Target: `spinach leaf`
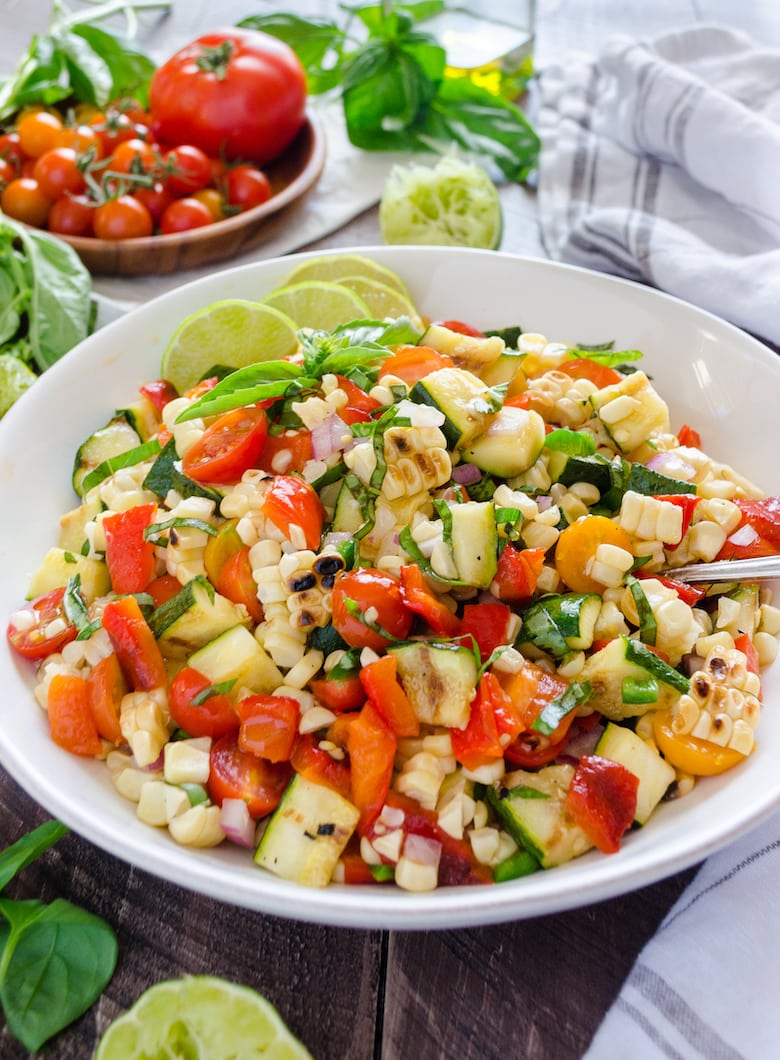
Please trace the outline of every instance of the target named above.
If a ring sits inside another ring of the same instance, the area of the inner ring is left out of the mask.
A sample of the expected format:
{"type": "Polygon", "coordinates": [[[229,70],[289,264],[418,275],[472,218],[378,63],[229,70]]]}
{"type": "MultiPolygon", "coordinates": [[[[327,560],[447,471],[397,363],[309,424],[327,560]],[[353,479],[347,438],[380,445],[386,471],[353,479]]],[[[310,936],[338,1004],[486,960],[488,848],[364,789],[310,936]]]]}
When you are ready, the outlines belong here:
{"type": "Polygon", "coordinates": [[[15,843],[0,852],[0,890],[4,889],[14,876],[27,865],[39,857],[51,846],[68,832],[67,827],[58,821],[51,820],[46,822],[31,832],[23,836],[15,843]]]}

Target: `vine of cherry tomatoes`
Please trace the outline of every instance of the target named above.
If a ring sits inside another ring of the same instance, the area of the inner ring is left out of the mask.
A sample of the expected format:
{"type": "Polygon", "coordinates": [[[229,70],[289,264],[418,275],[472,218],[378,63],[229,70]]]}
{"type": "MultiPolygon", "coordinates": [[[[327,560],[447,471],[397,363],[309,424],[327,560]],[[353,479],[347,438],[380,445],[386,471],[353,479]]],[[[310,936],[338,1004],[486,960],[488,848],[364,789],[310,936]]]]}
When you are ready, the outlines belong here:
{"type": "Polygon", "coordinates": [[[191,144],[162,144],[152,135],[150,116],[133,100],[110,105],[103,111],[80,108],[64,117],[44,108],[21,113],[13,130],[0,135],[0,208],[10,218],[63,235],[116,240],[179,232],[206,226],[265,202],[273,194],[267,175],[254,164],[227,164],[191,144]]]}

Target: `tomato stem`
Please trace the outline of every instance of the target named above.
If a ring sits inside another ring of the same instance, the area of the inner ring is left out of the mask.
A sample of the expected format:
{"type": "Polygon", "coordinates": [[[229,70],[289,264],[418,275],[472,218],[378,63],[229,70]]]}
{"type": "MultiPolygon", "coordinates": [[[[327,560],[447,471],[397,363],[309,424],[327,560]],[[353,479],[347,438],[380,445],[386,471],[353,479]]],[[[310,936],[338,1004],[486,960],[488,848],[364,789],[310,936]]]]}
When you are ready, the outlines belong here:
{"type": "Polygon", "coordinates": [[[196,62],[198,69],[205,72],[213,73],[218,80],[224,80],[227,73],[227,68],[235,46],[232,41],[226,40],[215,46],[204,46],[196,62]]]}

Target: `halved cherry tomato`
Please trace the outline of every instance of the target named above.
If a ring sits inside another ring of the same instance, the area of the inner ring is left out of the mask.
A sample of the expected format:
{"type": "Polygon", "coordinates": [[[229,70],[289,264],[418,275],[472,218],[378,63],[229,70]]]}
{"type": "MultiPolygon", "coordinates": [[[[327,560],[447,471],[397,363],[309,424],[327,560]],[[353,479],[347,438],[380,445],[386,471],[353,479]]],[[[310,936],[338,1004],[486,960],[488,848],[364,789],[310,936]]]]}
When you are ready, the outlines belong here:
{"type": "Polygon", "coordinates": [[[355,568],[338,576],[332,592],[333,625],[350,647],[369,647],[381,652],[393,639],[404,640],[411,628],[414,614],[404,604],[401,587],[397,579],[377,568],[355,568]]]}
{"type": "Polygon", "coordinates": [[[544,566],[545,550],[539,548],[529,549],[517,549],[510,543],[505,546],[499,558],[496,574],[490,589],[500,600],[512,603],[527,602],[534,593],[538,579],[544,566]]]}
{"type": "Polygon", "coordinates": [[[485,333],[469,324],[459,320],[446,320],[437,323],[442,327],[446,328],[451,331],[468,336],[475,337],[485,337],[485,333]]]}
{"type": "Polygon", "coordinates": [[[288,474],[294,472],[302,472],[305,463],[312,458],[312,448],[311,433],[307,428],[298,430],[286,430],[277,435],[269,434],[263,451],[258,461],[258,467],[274,474],[288,474]]]}
{"type": "Polygon", "coordinates": [[[72,674],[55,674],[48,687],[47,707],[52,739],[57,745],[74,754],[95,756],[102,753],[103,747],[91,710],[87,678],[72,674]]]}
{"type": "Polygon", "coordinates": [[[232,482],[240,478],[244,471],[255,465],[265,445],[268,429],[267,419],[264,410],[256,405],[229,411],[218,418],[185,453],[182,463],[184,473],[197,481],[219,483],[232,482]]]}
{"type": "Polygon", "coordinates": [[[482,661],[486,661],[497,647],[508,643],[507,637],[512,613],[506,604],[485,602],[478,604],[465,604],[460,625],[460,635],[467,638],[473,637],[477,644],[482,661]]]}
{"type": "Polygon", "coordinates": [[[309,688],[320,703],[328,709],[337,714],[359,709],[365,703],[366,693],[360,677],[356,675],[351,677],[334,678],[331,673],[328,677],[315,679],[309,682],[309,688]]]}
{"type": "Polygon", "coordinates": [[[600,544],[609,544],[619,547],[631,553],[631,541],[627,532],[606,516],[587,515],[580,518],[565,528],[560,534],[556,543],[555,560],[556,568],[562,580],[572,591],[582,593],[603,591],[604,586],[589,576],[587,570],[600,544]]]}
{"type": "Polygon", "coordinates": [[[292,775],[292,769],[287,762],[272,763],[239,748],[236,731],[220,737],[212,746],[210,756],[210,773],[207,785],[210,797],[220,806],[225,798],[241,799],[246,802],[250,816],[254,819],[265,817],[276,809],[292,775]]]}
{"type": "Polygon", "coordinates": [[[237,707],[241,723],[237,742],[241,749],[274,763],[289,761],[300,720],[300,704],[296,699],[286,696],[256,694],[240,698],[237,707]]]}
{"type": "Polygon", "coordinates": [[[182,729],[194,737],[210,737],[215,739],[239,729],[240,719],[230,697],[224,692],[207,696],[200,702],[192,702],[209,688],[211,683],[207,677],[192,667],[185,667],[174,677],[169,689],[169,707],[172,719],[182,729]]]}
{"type": "Polygon", "coordinates": [[[257,586],[252,574],[252,568],[249,558],[249,547],[245,546],[225,560],[220,571],[217,584],[217,589],[220,594],[235,603],[243,604],[255,624],[262,622],[264,614],[263,609],[257,595],[257,586]]]}
{"type": "Polygon", "coordinates": [[[409,610],[421,616],[430,628],[437,636],[456,637],[461,634],[461,623],[457,616],[428,588],[421,570],[416,564],[406,564],[401,569],[401,599],[409,610]]]}
{"type": "Polygon", "coordinates": [[[146,587],[144,591],[152,597],[154,603],[154,607],[157,608],[177,594],[182,587],[181,584],[175,576],[168,574],[164,574],[152,580],[146,587]]]}
{"type": "Polygon", "coordinates": [[[144,532],[155,520],[157,509],[156,503],[152,502],[121,511],[107,514],[102,524],[106,539],[106,563],[114,592],[122,594],[143,592],[155,575],[156,563],[153,542],[145,539],[144,532]]]}
{"type": "Polygon", "coordinates": [[[360,810],[359,833],[364,834],[382,810],[389,790],[397,747],[396,738],[370,699],[350,724],[347,734],[347,746],[351,767],[351,801],[360,810]]]}
{"type": "Polygon", "coordinates": [[[7,638],[13,649],[19,654],[29,659],[41,659],[59,650],[77,636],[77,629],[66,616],[63,602],[65,591],[63,587],[54,589],[34,600],[26,610],[32,611],[33,623],[28,626],[21,623],[17,626],[12,619],[7,628],[7,638]]]}
{"type": "Polygon", "coordinates": [[[379,379],[387,375],[391,375],[401,379],[410,386],[433,372],[446,367],[454,367],[454,362],[448,355],[443,354],[428,346],[404,345],[397,348],[394,353],[382,363],[379,372],[379,379]]]}
{"type": "Polygon", "coordinates": [[[635,816],[639,778],[620,763],[595,755],[581,756],[565,798],[565,807],[580,827],[599,850],[608,854],[619,850],[622,836],[631,825],[635,816]]]}
{"type": "Polygon", "coordinates": [[[129,689],[118,659],[114,652],[98,661],[91,671],[87,680],[92,714],[99,735],[117,745],[123,740],[119,720],[122,699],[129,689]]]}
{"type": "Polygon", "coordinates": [[[622,382],[624,377],[614,369],[586,357],[576,357],[564,361],[558,366],[558,370],[574,379],[587,379],[599,389],[622,382]]]}
{"type": "Polygon", "coordinates": [[[663,756],[672,766],[694,776],[704,776],[720,774],[735,766],[745,760],[745,756],[738,751],[728,747],[724,747],[688,734],[677,733],[672,726],[672,710],[659,710],[653,714],[653,734],[657,745],[663,756]]]}
{"type": "Polygon", "coordinates": [[[315,550],[319,547],[325,515],[323,505],[313,487],[302,478],[288,475],[276,475],[272,481],[261,510],[264,517],[268,519],[280,530],[287,535],[291,526],[298,526],[303,532],[307,548],[315,550]]]}
{"type": "Polygon", "coordinates": [[[345,392],[347,396],[346,407],[369,414],[373,412],[380,407],[380,403],[363,390],[353,381],[347,377],[342,375],[336,375],[339,384],[339,388],[345,392]]]}

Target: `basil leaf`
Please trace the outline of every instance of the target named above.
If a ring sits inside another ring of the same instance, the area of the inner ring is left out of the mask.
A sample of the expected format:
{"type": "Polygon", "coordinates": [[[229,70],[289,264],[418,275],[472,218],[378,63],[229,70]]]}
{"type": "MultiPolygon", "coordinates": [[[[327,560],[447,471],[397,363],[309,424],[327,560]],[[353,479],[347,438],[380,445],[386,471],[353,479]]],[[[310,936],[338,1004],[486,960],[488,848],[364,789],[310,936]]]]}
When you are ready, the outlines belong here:
{"type": "Polygon", "coordinates": [[[325,18],[314,16],[304,19],[292,14],[276,13],[263,16],[250,16],[238,22],[239,27],[255,29],[269,34],[283,41],[293,48],[305,69],[309,95],[321,94],[337,86],[341,76],[341,62],[346,35],[335,23],[325,18]]]}
{"type": "Polygon", "coordinates": [[[616,367],[624,363],[642,360],[643,352],[634,349],[618,351],[613,350],[614,342],[609,342],[602,345],[592,346],[579,345],[575,348],[569,349],[568,353],[574,357],[582,357],[608,367],[616,367]]]}
{"type": "Polygon", "coordinates": [[[581,705],[587,702],[593,695],[593,690],[590,682],[573,682],[564,692],[546,705],[532,725],[533,729],[547,735],[553,733],[563,718],[581,705]]]}
{"type": "Polygon", "coordinates": [[[0,891],[2,891],[18,872],[40,856],[69,831],[65,825],[55,820],[50,820],[23,836],[13,844],[0,852],[0,891]]]}
{"type": "Polygon", "coordinates": [[[141,463],[160,452],[159,440],[152,438],[140,445],[103,461],[90,471],[82,480],[79,487],[81,495],[85,496],[93,488],[118,470],[141,463]]]}
{"type": "MultiPolygon", "coordinates": [[[[240,373],[234,373],[220,382],[210,391],[197,400],[177,417],[176,423],[202,417],[209,417],[272,398],[284,396],[290,386],[297,381],[292,374],[286,378],[277,378],[247,386],[233,378],[240,373]]],[[[254,370],[259,366],[251,366],[254,370]]]]}
{"type": "Polygon", "coordinates": [[[113,99],[132,95],[144,105],[148,102],[148,84],[156,68],[154,62],[128,38],[108,31],[92,23],[85,23],[72,28],[73,35],[84,40],[95,58],[107,72],[109,81],[108,94],[103,98],[97,84],[93,79],[93,90],[96,96],[96,103],[101,106],[113,99]]]}
{"type": "Polygon", "coordinates": [[[112,79],[108,66],[102,58],[93,51],[88,42],[76,34],[65,31],[53,36],[55,45],[64,57],[67,66],[72,94],[89,103],[100,105],[107,103],[111,95],[112,79]]]}
{"type": "Polygon", "coordinates": [[[150,490],[164,499],[172,488],[183,497],[198,496],[213,500],[218,507],[222,497],[218,492],[189,478],[177,466],[179,460],[175,446],[175,442],[172,437],[163,448],[143,481],[143,488],[150,490]]]}
{"type": "Polygon", "coordinates": [[[209,699],[215,696],[229,693],[232,689],[236,682],[237,678],[232,678],[216,684],[208,686],[198,693],[190,700],[190,704],[194,706],[201,706],[209,699]]]}
{"type": "Polygon", "coordinates": [[[194,517],[175,517],[162,522],[151,524],[144,529],[143,536],[146,541],[153,540],[166,531],[166,530],[178,527],[187,527],[196,529],[210,536],[216,537],[218,533],[217,529],[209,523],[194,517]]]}

